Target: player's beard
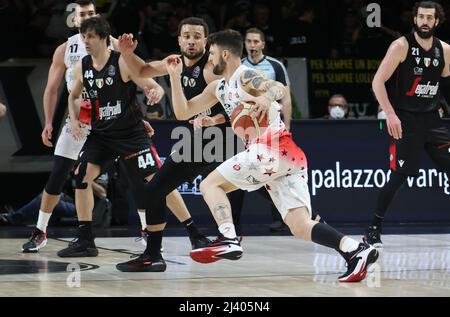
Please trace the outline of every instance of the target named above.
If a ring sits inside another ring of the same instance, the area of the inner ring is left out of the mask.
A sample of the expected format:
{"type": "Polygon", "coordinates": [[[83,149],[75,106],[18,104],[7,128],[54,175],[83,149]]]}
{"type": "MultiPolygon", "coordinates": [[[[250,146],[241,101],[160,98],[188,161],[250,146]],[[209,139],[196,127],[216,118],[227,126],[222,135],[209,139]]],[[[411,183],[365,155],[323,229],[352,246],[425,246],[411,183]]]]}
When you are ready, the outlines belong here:
{"type": "Polygon", "coordinates": [[[226,64],[223,58],[221,56],[219,62],[219,63],[213,67],[213,73],[216,75],[222,75],[224,72],[226,64]]]}
{"type": "Polygon", "coordinates": [[[427,31],[420,30],[422,29],[416,24],[414,24],[414,28],[420,38],[424,39],[428,39],[432,37],[434,35],[436,28],[435,26],[434,26],[427,31]]]}
{"type": "Polygon", "coordinates": [[[182,50],[181,52],[183,56],[190,60],[194,60],[200,58],[204,53],[204,51],[199,51],[191,54],[186,51],[184,51],[182,50]]]}

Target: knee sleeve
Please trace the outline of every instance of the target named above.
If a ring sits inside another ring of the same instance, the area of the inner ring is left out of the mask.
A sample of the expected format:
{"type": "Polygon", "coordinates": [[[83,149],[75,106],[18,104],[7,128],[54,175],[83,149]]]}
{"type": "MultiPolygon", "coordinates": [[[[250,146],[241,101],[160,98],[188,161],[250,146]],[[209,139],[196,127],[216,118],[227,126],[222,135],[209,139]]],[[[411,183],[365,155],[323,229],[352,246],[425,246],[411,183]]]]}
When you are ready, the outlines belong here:
{"type": "Polygon", "coordinates": [[[77,169],[77,173],[75,174],[76,188],[77,189],[83,190],[87,188],[88,184],[84,182],[83,181],[86,174],[87,166],[88,163],[86,162],[81,162],[78,167],[77,169]]]}
{"type": "Polygon", "coordinates": [[[167,213],[165,208],[159,210],[155,209],[152,210],[146,209],[146,219],[147,225],[157,225],[162,224],[167,222],[167,213]]]}
{"type": "Polygon", "coordinates": [[[76,161],[64,157],[58,156],[54,156],[54,160],[53,167],[46,185],[45,190],[48,194],[53,195],[59,195],[62,191],[65,183],[70,172],[73,168],[76,162],[76,161]]]}

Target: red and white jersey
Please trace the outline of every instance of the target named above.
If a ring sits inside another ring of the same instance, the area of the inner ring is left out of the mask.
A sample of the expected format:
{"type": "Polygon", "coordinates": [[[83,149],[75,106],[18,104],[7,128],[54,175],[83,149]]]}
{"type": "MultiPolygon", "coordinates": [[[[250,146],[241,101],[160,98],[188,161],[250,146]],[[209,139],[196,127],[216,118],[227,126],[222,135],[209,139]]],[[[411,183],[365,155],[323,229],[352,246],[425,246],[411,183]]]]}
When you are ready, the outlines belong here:
{"type": "MultiPolygon", "coordinates": [[[[254,97],[245,91],[241,85],[240,81],[240,77],[243,72],[247,70],[256,71],[244,65],[240,65],[236,70],[228,82],[224,78],[219,81],[216,88],[216,97],[221,103],[230,119],[234,110],[234,109],[238,107],[241,102],[254,98],[254,97]]],[[[269,128],[260,138],[263,138],[269,131],[272,134],[285,130],[285,126],[280,116],[281,107],[277,102],[273,102],[268,112],[269,128]]]]}

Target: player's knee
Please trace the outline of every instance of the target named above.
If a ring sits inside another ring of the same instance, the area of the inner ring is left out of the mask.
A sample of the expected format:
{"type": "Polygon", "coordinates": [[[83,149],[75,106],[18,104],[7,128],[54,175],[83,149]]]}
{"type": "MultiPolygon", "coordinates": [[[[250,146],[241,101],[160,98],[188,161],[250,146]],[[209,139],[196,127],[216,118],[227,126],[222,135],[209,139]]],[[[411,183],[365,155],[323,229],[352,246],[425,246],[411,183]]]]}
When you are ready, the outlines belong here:
{"type": "Polygon", "coordinates": [[[152,226],[160,225],[166,223],[167,221],[167,217],[165,209],[163,211],[155,210],[148,210],[147,208],[146,213],[146,219],[147,225],[152,226]]]}
{"type": "Polygon", "coordinates": [[[62,191],[67,178],[70,172],[74,165],[74,161],[70,159],[62,157],[55,156],[52,171],[45,187],[46,194],[55,195],[59,195],[62,191]]]}
{"type": "Polygon", "coordinates": [[[88,188],[89,184],[89,182],[85,179],[87,174],[87,162],[81,162],[78,167],[75,173],[75,188],[79,190],[84,190],[88,188]]]}

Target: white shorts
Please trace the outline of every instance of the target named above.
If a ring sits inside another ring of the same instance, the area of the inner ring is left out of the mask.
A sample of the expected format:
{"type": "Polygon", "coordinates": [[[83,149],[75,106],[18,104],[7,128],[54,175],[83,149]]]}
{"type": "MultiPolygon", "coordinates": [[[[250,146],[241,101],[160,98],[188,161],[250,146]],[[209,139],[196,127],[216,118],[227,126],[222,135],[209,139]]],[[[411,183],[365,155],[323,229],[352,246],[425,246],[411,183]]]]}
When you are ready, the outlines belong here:
{"type": "MultiPolygon", "coordinates": [[[[84,143],[86,142],[86,138],[79,140],[74,139],[71,133],[70,123],[67,121],[62,129],[55,148],[54,155],[63,157],[77,161],[79,153],[83,147],[84,143]]],[[[86,137],[90,131],[90,126],[85,126],[82,130],[86,133],[86,137]]]]}
{"type": "Polygon", "coordinates": [[[295,144],[292,140],[290,134],[286,134],[280,144],[279,148],[272,148],[263,143],[250,145],[248,149],[234,156],[217,167],[217,171],[228,181],[238,188],[249,191],[254,191],[263,186],[265,186],[279,212],[284,220],[290,209],[306,207],[311,216],[312,211],[308,186],[307,163],[305,155],[295,144]]]}

